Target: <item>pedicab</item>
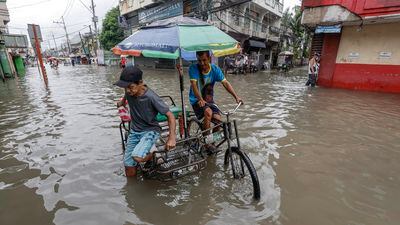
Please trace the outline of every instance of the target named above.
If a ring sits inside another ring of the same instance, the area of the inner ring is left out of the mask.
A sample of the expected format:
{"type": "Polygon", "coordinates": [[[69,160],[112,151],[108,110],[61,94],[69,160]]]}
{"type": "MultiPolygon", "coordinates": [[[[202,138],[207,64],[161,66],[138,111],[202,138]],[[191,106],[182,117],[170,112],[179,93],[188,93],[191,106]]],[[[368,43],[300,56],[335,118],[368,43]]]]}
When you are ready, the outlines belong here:
{"type": "MultiPolygon", "coordinates": [[[[168,133],[167,118],[163,115],[157,115],[157,119],[162,127],[162,133],[160,139],[151,151],[153,155],[151,160],[145,163],[140,163],[139,167],[144,177],[166,181],[175,179],[202,170],[206,167],[209,154],[206,150],[206,145],[213,143],[218,149],[213,156],[222,151],[222,146],[226,147],[224,154],[224,166],[228,176],[232,178],[246,191],[245,195],[252,196],[256,199],[260,199],[260,186],[256,171],[249,157],[241,147],[239,137],[236,120],[229,119],[241,106],[240,102],[233,110],[221,113],[226,117],[221,121],[213,121],[213,126],[206,130],[202,130],[202,122],[197,119],[194,114],[186,109],[184,93],[184,80],[182,66],[182,61],[185,55],[195,54],[196,51],[211,51],[214,56],[218,57],[239,52],[240,48],[237,41],[217,28],[203,21],[193,18],[180,16],[173,18],[157,21],[141,28],[112,49],[115,55],[130,55],[136,57],[164,58],[176,60],[180,89],[181,107],[177,106],[172,97],[168,96],[161,96],[170,102],[171,110],[177,120],[180,139],[178,139],[174,149],[167,151],[164,147],[168,133]]],[[[125,149],[130,127],[130,118],[122,118],[119,128],[123,151],[125,149]]]]}
{"type": "Polygon", "coordinates": [[[292,67],[293,63],[293,53],[288,51],[283,51],[278,54],[278,61],[277,59],[278,70],[285,71],[283,72],[288,72],[291,67],[292,67]]]}

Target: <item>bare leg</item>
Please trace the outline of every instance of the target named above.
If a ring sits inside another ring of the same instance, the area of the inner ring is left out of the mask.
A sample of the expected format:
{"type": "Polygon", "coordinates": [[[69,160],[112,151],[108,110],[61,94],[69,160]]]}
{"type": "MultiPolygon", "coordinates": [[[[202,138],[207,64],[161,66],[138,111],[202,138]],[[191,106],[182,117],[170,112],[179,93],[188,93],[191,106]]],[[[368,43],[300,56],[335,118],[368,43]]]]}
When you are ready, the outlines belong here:
{"type": "Polygon", "coordinates": [[[125,171],[126,177],[135,177],[137,173],[137,167],[135,166],[125,166],[125,171]]]}
{"type": "MultiPolygon", "coordinates": [[[[206,130],[210,128],[210,125],[213,113],[211,109],[212,108],[207,107],[204,112],[203,131],[204,130],[206,130]]],[[[210,132],[205,132],[205,134],[207,134],[210,132]]]]}
{"type": "Polygon", "coordinates": [[[141,162],[146,162],[152,159],[153,155],[154,154],[151,153],[147,154],[144,158],[138,157],[133,157],[133,158],[136,162],[143,163],[141,162]]]}
{"type": "MultiPolygon", "coordinates": [[[[222,120],[221,115],[219,114],[215,114],[217,113],[213,114],[213,120],[215,124],[217,121],[218,125],[222,120]]],[[[217,131],[221,130],[222,127],[220,126],[216,127],[213,129],[213,132],[217,132],[217,131]]]]}

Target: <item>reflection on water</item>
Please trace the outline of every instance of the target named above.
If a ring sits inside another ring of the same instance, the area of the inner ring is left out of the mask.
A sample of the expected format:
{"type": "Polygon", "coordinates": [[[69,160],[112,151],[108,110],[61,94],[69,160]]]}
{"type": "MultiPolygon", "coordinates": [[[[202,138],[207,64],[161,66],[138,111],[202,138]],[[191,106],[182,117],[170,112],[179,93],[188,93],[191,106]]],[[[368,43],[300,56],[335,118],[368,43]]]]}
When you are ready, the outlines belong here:
{"type": "MultiPolygon", "coordinates": [[[[398,95],[317,88],[311,89],[304,86],[305,70],[296,70],[286,74],[260,73],[243,76],[227,76],[245,103],[235,116],[238,120],[242,146],[247,151],[255,166],[261,183],[262,199],[256,202],[239,198],[223,166],[222,157],[210,158],[206,169],[197,174],[174,181],[164,183],[148,180],[127,180],[123,174],[122,155],[118,127],[118,119],[114,102],[122,95],[122,90],[111,85],[117,78],[118,69],[113,68],[79,67],[60,67],[58,71],[49,70],[49,88],[45,88],[35,68],[30,68],[26,77],[8,81],[0,87],[0,224],[233,224],[397,224],[400,220],[398,204],[400,197],[399,155],[400,147],[400,99],[398,95]]],[[[146,70],[144,80],[160,95],[172,95],[175,99],[179,98],[177,79],[175,72],[146,70]]],[[[216,99],[223,110],[231,109],[236,103],[223,89],[221,85],[217,85],[216,99]]]]}

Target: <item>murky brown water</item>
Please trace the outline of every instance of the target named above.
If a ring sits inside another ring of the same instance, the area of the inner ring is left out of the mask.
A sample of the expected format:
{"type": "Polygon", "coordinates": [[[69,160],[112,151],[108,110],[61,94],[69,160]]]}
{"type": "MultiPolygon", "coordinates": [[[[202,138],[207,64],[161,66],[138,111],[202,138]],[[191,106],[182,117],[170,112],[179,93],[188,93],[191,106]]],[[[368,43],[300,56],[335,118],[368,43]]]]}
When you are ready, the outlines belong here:
{"type": "MultiPolygon", "coordinates": [[[[221,157],[211,160],[205,170],[198,174],[167,183],[127,180],[123,174],[122,156],[118,127],[119,120],[114,104],[123,91],[112,85],[118,68],[76,67],[61,67],[58,72],[49,70],[49,89],[45,88],[35,68],[30,68],[25,78],[0,83],[0,224],[198,224],[400,224],[400,95],[304,87],[305,72],[300,70],[285,75],[261,73],[244,76],[227,76],[246,104],[236,116],[240,121],[240,131],[243,146],[248,152],[257,170],[261,183],[262,199],[258,202],[240,200],[234,196],[221,164],[221,157]]],[[[146,71],[145,79],[149,85],[161,95],[168,94],[178,98],[176,74],[170,71],[146,71]]],[[[233,106],[235,101],[218,85],[217,97],[219,103],[225,110],[233,106]]]]}

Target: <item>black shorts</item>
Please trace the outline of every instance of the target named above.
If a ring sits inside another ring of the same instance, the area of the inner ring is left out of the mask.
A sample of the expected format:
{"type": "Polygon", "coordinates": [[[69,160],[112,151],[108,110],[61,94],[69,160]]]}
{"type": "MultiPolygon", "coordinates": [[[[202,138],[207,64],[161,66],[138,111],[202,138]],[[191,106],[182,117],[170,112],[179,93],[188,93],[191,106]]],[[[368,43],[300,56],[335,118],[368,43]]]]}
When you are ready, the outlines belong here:
{"type": "Polygon", "coordinates": [[[194,112],[197,118],[197,119],[201,120],[204,116],[204,111],[205,113],[206,108],[210,108],[212,110],[213,114],[220,114],[220,110],[213,104],[205,103],[207,104],[203,107],[201,107],[197,104],[199,103],[197,101],[196,103],[192,105],[194,112]]]}

